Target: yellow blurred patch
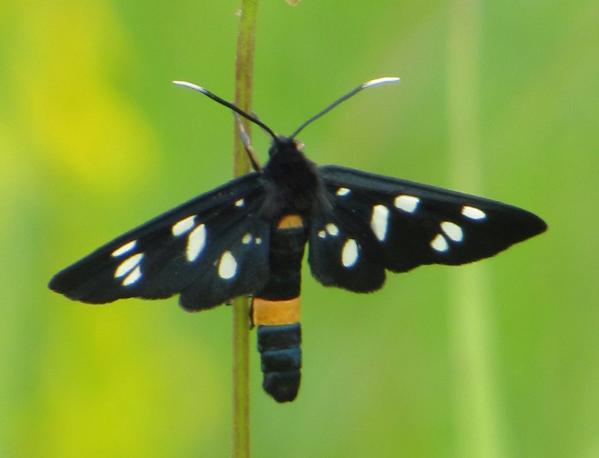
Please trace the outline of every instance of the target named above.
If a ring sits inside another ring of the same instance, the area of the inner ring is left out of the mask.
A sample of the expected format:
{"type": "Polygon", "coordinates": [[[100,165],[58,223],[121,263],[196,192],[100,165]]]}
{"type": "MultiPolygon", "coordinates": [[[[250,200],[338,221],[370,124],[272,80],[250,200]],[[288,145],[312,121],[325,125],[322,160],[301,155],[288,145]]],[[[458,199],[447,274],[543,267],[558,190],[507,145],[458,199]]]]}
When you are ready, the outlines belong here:
{"type": "Polygon", "coordinates": [[[125,97],[114,89],[111,75],[121,73],[119,65],[131,59],[123,57],[125,42],[117,20],[106,3],[98,1],[63,1],[59,2],[41,2],[23,12],[21,26],[23,50],[13,53],[17,96],[22,105],[21,114],[25,130],[40,151],[65,173],[89,184],[108,188],[117,192],[132,185],[149,171],[156,147],[151,130],[141,114],[125,97]]]}
{"type": "Polygon", "coordinates": [[[106,308],[121,306],[121,310],[99,310],[71,309],[71,313],[63,313],[60,321],[52,324],[40,360],[39,381],[46,408],[43,425],[35,432],[38,444],[29,456],[77,458],[152,456],[172,456],[181,444],[203,444],[225,422],[228,410],[222,406],[228,402],[218,375],[222,369],[206,347],[190,345],[189,340],[171,335],[153,335],[147,328],[162,326],[163,320],[150,317],[139,318],[140,309],[125,303],[107,305],[106,308]]]}

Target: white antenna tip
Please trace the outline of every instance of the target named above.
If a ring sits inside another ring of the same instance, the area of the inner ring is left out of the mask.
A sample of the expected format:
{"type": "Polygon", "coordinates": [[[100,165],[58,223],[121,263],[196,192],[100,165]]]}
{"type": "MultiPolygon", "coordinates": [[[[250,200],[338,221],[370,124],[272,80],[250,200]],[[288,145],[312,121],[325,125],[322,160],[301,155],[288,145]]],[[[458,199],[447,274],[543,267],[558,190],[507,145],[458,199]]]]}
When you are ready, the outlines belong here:
{"type": "Polygon", "coordinates": [[[377,86],[393,83],[396,83],[400,81],[400,77],[381,77],[383,78],[379,78],[368,81],[364,83],[363,82],[362,88],[376,87],[377,86]]]}
{"type": "Polygon", "coordinates": [[[181,81],[175,80],[171,82],[180,87],[185,87],[204,93],[206,93],[206,89],[193,83],[185,81],[181,81]]]}

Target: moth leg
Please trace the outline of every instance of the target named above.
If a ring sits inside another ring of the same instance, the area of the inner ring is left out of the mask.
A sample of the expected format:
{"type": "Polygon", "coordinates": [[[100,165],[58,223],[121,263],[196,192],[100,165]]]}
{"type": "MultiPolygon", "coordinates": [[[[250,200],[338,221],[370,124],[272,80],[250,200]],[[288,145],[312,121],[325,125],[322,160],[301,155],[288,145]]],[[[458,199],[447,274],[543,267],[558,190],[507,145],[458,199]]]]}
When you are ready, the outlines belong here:
{"type": "Polygon", "coordinates": [[[254,311],[254,296],[248,296],[249,304],[250,304],[249,309],[249,313],[248,317],[249,325],[248,330],[252,331],[255,327],[255,324],[253,319],[254,311]]]}
{"type": "Polygon", "coordinates": [[[255,151],[251,145],[249,136],[247,133],[240,117],[236,112],[235,115],[237,122],[240,138],[246,152],[251,163],[253,170],[260,173],[262,169],[256,157],[255,151]]]}

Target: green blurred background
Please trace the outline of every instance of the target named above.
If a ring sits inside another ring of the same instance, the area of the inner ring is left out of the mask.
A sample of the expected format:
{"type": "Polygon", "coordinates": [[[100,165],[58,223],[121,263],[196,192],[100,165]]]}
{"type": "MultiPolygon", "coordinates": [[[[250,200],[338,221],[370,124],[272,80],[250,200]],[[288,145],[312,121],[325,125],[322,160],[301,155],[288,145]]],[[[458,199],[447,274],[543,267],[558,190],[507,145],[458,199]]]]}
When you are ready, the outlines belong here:
{"type": "MultiPolygon", "coordinates": [[[[304,372],[300,396],[293,404],[277,405],[262,392],[258,355],[252,350],[252,446],[255,457],[599,457],[599,287],[597,282],[599,174],[599,3],[595,1],[410,2],[304,1],[294,8],[281,0],[260,3],[256,51],[254,110],[277,131],[287,133],[334,98],[366,79],[399,74],[403,83],[362,93],[302,133],[308,155],[318,163],[335,163],[480,194],[531,209],[548,220],[549,232],[483,263],[461,268],[425,267],[406,275],[389,275],[385,289],[373,295],[357,295],[320,286],[304,269],[304,372]]],[[[152,302],[129,300],[99,307],[72,302],[45,289],[50,275],[116,235],[189,198],[231,178],[233,127],[230,112],[204,98],[169,84],[174,78],[195,81],[230,99],[233,95],[238,2],[217,0],[160,2],[91,0],[5,1],[0,6],[0,184],[2,261],[0,267],[0,457],[225,457],[230,455],[231,309],[224,307],[198,314],[183,313],[175,299],[152,302]]],[[[256,131],[255,145],[265,160],[266,137],[256,131]]]]}

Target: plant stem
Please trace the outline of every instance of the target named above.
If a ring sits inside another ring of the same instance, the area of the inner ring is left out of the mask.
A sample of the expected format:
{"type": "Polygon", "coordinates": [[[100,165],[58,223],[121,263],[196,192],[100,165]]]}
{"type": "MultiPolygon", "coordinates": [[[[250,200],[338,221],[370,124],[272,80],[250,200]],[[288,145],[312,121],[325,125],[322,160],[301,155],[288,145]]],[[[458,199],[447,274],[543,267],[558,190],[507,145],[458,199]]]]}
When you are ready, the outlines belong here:
{"type": "MultiPolygon", "coordinates": [[[[249,401],[249,298],[240,296],[233,301],[233,440],[232,457],[237,458],[249,458],[250,454],[249,401]]],[[[257,0],[241,0],[241,13],[237,46],[235,104],[244,111],[251,112],[251,100],[257,5],[257,0]]],[[[238,132],[237,121],[235,121],[234,134],[234,176],[241,176],[249,171],[249,161],[246,155],[238,132]]],[[[243,120],[246,130],[249,136],[251,127],[248,122],[243,120]]]]}
{"type": "MultiPolygon", "coordinates": [[[[237,47],[236,76],[236,84],[235,103],[238,107],[247,112],[251,112],[252,89],[253,77],[253,63],[254,57],[257,4],[258,0],[241,0],[241,14],[237,47]]],[[[235,176],[239,176],[248,172],[250,168],[250,164],[241,142],[237,127],[237,121],[234,125],[235,146],[234,171],[235,176]]],[[[251,124],[248,120],[242,119],[246,131],[251,137],[251,124]]]]}
{"type": "MultiPolygon", "coordinates": [[[[478,265],[460,268],[451,278],[452,287],[450,295],[450,324],[452,331],[452,346],[455,363],[455,402],[457,418],[457,456],[468,458],[482,457],[499,458],[506,456],[497,400],[496,378],[494,368],[495,356],[492,350],[492,327],[490,323],[491,301],[486,267],[478,265]]],[[[479,108],[481,26],[482,16],[482,2],[478,0],[452,0],[451,7],[448,47],[448,107],[449,111],[450,159],[452,166],[452,184],[477,193],[481,182],[479,108]]]]}
{"type": "Polygon", "coordinates": [[[249,417],[249,330],[248,332],[249,301],[247,297],[238,297],[233,302],[233,415],[233,451],[232,456],[235,458],[249,458],[250,440],[249,417]]]}

